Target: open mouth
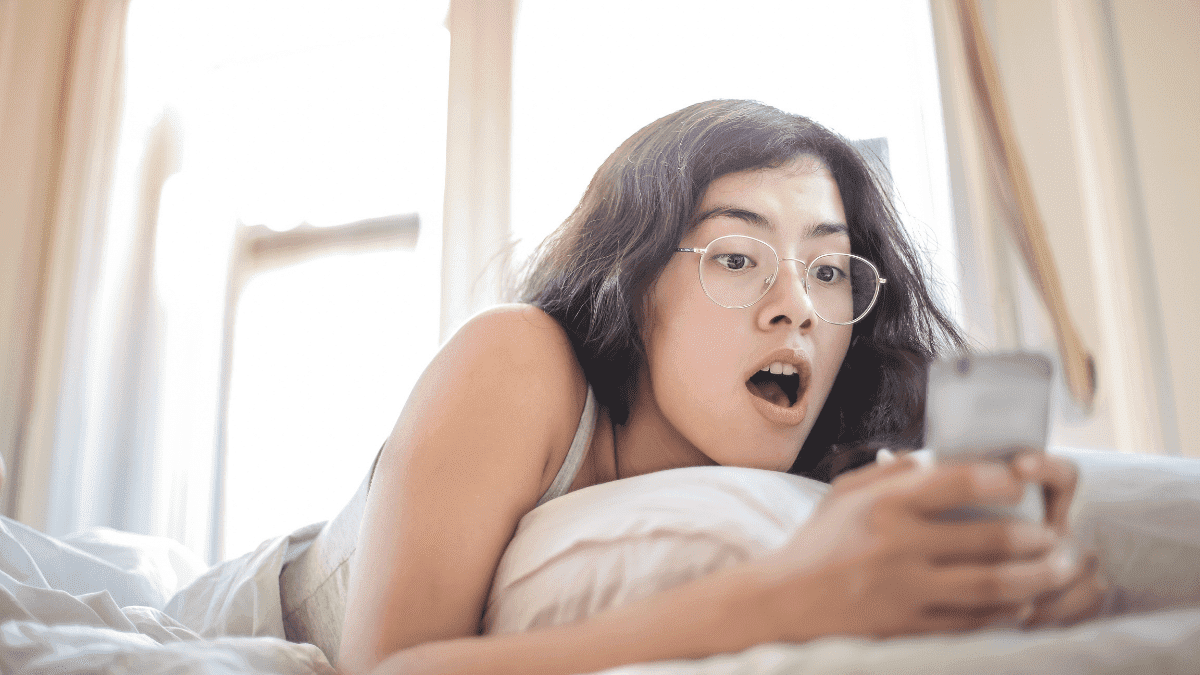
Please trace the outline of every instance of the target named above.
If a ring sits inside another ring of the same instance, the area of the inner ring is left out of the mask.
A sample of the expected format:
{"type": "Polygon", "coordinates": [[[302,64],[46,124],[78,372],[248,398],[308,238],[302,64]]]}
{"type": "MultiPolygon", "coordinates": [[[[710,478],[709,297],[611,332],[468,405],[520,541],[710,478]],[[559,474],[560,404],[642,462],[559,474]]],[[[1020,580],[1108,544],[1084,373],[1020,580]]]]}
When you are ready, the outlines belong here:
{"type": "Polygon", "coordinates": [[[801,379],[798,373],[787,374],[758,371],[747,382],[747,387],[752,394],[775,405],[786,408],[796,404],[801,388],[801,379]]]}

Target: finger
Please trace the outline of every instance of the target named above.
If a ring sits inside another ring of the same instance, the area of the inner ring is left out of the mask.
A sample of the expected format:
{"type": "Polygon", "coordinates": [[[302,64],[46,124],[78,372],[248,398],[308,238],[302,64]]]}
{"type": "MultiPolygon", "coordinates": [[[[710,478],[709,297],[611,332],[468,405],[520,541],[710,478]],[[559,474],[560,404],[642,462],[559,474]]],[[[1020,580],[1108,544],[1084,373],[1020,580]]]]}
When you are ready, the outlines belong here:
{"type": "Polygon", "coordinates": [[[1051,594],[1037,603],[1034,611],[1023,624],[1027,627],[1046,625],[1070,625],[1097,615],[1103,607],[1108,590],[1108,585],[1094,553],[1090,553],[1084,556],[1080,573],[1064,591],[1051,594]]]}
{"type": "Polygon", "coordinates": [[[984,606],[1019,605],[1035,601],[1039,596],[1063,590],[1078,573],[1078,555],[1070,547],[1059,547],[1047,555],[1033,560],[1011,562],[992,565],[961,565],[941,568],[931,575],[930,604],[973,607],[984,606]]]}
{"type": "Polygon", "coordinates": [[[936,522],[927,524],[918,530],[919,545],[926,551],[929,562],[935,565],[945,565],[971,563],[998,563],[1013,560],[1030,560],[1046,554],[1059,542],[1060,538],[1055,531],[1043,525],[1018,519],[998,519],[957,522],[936,522]]]}
{"type": "Polygon", "coordinates": [[[1066,533],[1069,526],[1068,514],[1078,481],[1078,470],[1071,461],[1038,451],[1028,451],[1019,455],[1014,463],[1014,469],[1021,480],[1042,485],[1046,504],[1046,521],[1062,533],[1066,533]]]}
{"type": "Polygon", "coordinates": [[[890,495],[912,510],[927,515],[936,515],[963,506],[985,504],[1013,504],[1020,500],[1024,489],[1007,466],[989,462],[934,465],[930,470],[906,472],[881,481],[878,489],[885,495],[890,495]]]}
{"type": "Polygon", "coordinates": [[[958,632],[971,631],[994,626],[1000,622],[1009,622],[1019,625],[1022,617],[1030,611],[1031,604],[1020,604],[998,605],[972,608],[945,606],[928,608],[923,614],[922,629],[932,632],[958,632]]]}

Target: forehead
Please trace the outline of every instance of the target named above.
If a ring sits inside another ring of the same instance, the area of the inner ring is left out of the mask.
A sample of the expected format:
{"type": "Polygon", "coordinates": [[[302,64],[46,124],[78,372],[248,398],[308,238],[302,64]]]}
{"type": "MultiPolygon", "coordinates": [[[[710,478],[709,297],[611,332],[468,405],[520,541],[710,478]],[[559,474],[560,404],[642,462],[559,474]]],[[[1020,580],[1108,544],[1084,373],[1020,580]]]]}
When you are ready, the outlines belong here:
{"type": "Polygon", "coordinates": [[[693,225],[696,229],[710,229],[722,224],[744,225],[767,232],[800,234],[804,238],[837,234],[848,235],[845,212],[838,187],[831,172],[818,158],[803,156],[779,168],[759,169],[728,174],[711,182],[696,209],[693,225]]]}

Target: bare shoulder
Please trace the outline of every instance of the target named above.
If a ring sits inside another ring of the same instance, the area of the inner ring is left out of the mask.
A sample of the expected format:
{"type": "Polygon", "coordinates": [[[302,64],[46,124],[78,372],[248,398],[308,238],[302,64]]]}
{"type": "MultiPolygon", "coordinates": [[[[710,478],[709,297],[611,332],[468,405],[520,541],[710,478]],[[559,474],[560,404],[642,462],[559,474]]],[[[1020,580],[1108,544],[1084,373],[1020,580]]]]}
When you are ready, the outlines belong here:
{"type": "Polygon", "coordinates": [[[541,363],[540,370],[547,371],[578,369],[566,332],[558,322],[539,308],[530,305],[510,304],[495,307],[478,314],[461,327],[446,345],[449,348],[490,355],[502,354],[523,360],[534,360],[541,363]]]}
{"type": "Polygon", "coordinates": [[[430,366],[427,374],[443,384],[455,383],[463,386],[462,393],[470,395],[479,414],[492,418],[492,411],[505,417],[526,414],[525,421],[540,418],[552,426],[555,419],[566,419],[568,429],[574,429],[577,419],[570,420],[572,410],[583,406],[586,389],[585,380],[566,333],[559,323],[540,309],[529,305],[503,305],[481,313],[464,324],[446,344],[430,366]]]}
{"type": "MultiPolygon", "coordinates": [[[[445,448],[448,438],[472,450],[471,468],[495,461],[510,467],[518,464],[538,469],[519,478],[539,485],[557,448],[569,445],[586,397],[586,382],[563,327],[539,308],[527,305],[504,305],[481,313],[464,324],[437,354],[415,387],[392,438],[395,453],[414,452],[433,447],[445,448]]],[[[461,457],[445,454],[429,458],[434,461],[460,462],[461,457]]]]}
{"type": "Polygon", "coordinates": [[[471,319],[444,345],[416,384],[378,463],[367,499],[351,581],[341,655],[347,672],[366,670],[386,654],[429,641],[476,634],[495,568],[521,517],[533,507],[552,474],[551,464],[570,443],[586,398],[586,383],[564,329],[553,319],[535,307],[514,305],[492,309],[471,319]]]}

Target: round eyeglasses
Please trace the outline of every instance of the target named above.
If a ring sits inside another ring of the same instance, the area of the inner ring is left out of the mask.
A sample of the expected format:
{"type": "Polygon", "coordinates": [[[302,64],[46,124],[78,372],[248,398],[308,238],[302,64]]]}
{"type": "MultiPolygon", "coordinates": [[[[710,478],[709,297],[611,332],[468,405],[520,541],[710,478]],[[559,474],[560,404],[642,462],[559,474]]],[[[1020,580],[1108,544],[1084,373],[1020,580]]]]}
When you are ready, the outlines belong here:
{"type": "MultiPolygon", "coordinates": [[[[706,295],[717,304],[730,309],[749,307],[765,296],[777,279],[781,258],[768,243],[744,235],[727,235],[715,239],[704,248],[677,248],[676,252],[701,254],[699,261],[699,278],[706,295]]],[[[831,324],[850,325],[865,317],[877,300],[881,284],[886,283],[873,263],[859,256],[851,254],[831,253],[818,256],[809,263],[793,258],[782,258],[798,262],[805,271],[804,288],[818,317],[831,324]]]]}

